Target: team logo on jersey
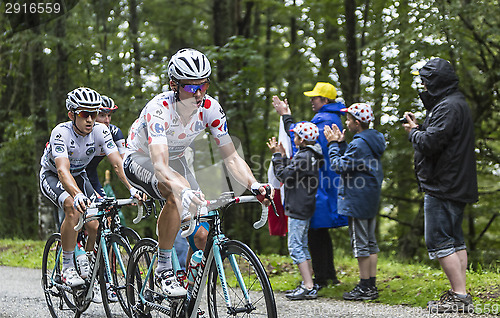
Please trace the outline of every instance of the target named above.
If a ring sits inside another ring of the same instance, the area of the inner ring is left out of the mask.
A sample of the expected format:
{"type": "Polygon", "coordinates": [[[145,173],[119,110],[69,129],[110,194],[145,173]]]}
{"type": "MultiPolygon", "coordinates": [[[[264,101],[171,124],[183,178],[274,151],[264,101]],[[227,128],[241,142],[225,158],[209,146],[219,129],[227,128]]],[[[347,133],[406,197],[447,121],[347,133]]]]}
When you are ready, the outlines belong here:
{"type": "Polygon", "coordinates": [[[55,152],[58,153],[62,153],[64,152],[64,148],[63,146],[59,146],[59,145],[55,147],[55,152]]]}
{"type": "Polygon", "coordinates": [[[107,144],[107,148],[110,149],[114,148],[115,146],[114,142],[113,141],[109,141],[107,144]]]}
{"type": "Polygon", "coordinates": [[[95,153],[95,148],[93,147],[89,148],[88,148],[86,152],[87,155],[89,156],[95,153]]]}
{"type": "Polygon", "coordinates": [[[165,128],[159,123],[156,123],[154,127],[154,131],[161,134],[162,133],[163,133],[165,128]]]}

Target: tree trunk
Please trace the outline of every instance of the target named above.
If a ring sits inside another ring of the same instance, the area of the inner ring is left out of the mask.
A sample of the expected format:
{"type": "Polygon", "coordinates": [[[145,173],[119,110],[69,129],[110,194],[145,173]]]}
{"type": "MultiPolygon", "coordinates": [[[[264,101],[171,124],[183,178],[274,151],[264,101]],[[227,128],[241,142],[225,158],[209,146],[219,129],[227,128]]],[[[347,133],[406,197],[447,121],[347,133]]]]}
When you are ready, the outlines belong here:
{"type": "MultiPolygon", "coordinates": [[[[42,42],[37,40],[41,36],[40,27],[37,26],[31,29],[35,34],[34,41],[30,44],[31,66],[30,91],[30,104],[33,121],[33,125],[35,144],[38,148],[33,152],[34,156],[33,161],[38,163],[44,148],[40,145],[45,145],[48,139],[48,129],[46,109],[45,104],[47,99],[48,85],[47,73],[43,61],[43,51],[44,47],[42,42]]],[[[52,217],[53,206],[47,204],[47,200],[44,200],[39,187],[36,198],[38,207],[38,218],[39,238],[44,239],[52,232],[54,223],[52,217]]],[[[32,15],[33,19],[39,19],[38,15],[32,15]]],[[[38,169],[34,169],[37,171],[37,181],[38,179],[38,169]]],[[[33,25],[38,25],[35,20],[33,25]]]]}
{"type": "MultiPolygon", "coordinates": [[[[137,94],[141,95],[142,90],[141,89],[142,85],[141,74],[141,51],[140,46],[138,42],[139,32],[139,18],[137,12],[137,7],[138,5],[137,0],[129,0],[129,5],[130,15],[129,19],[130,37],[130,41],[132,42],[133,52],[133,64],[134,62],[133,74],[134,84],[137,89],[136,92],[137,94]]],[[[135,96],[137,101],[142,96],[135,96]]]]}
{"type": "Polygon", "coordinates": [[[347,65],[348,70],[346,74],[346,83],[343,87],[344,98],[347,105],[349,105],[359,100],[360,92],[360,88],[359,79],[360,75],[358,47],[357,41],[356,26],[358,22],[356,15],[356,10],[357,8],[355,0],[344,0],[346,21],[345,24],[346,49],[347,65]]]}

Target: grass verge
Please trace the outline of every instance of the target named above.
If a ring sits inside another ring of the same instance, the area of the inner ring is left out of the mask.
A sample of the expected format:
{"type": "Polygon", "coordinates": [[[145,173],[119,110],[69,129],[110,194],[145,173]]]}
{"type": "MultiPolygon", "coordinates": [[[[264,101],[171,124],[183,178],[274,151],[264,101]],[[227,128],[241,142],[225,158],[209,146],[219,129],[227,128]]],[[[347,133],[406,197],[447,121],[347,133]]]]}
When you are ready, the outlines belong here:
{"type": "MultiPolygon", "coordinates": [[[[420,307],[425,307],[428,300],[438,299],[441,293],[449,288],[448,280],[441,269],[418,263],[406,263],[397,261],[391,258],[385,258],[381,256],[378,262],[377,284],[380,296],[375,302],[393,305],[404,305],[420,307]]],[[[496,268],[467,271],[467,286],[474,299],[474,303],[477,308],[488,308],[492,312],[500,313],[500,269],[496,268]]],[[[8,266],[40,269],[45,241],[17,240],[5,239],[0,241],[0,265],[8,266]]],[[[261,255],[260,257],[269,275],[274,291],[282,291],[295,288],[301,279],[298,269],[288,256],[274,255],[261,255]]],[[[352,289],[358,283],[358,272],[356,259],[336,253],[335,260],[338,277],[342,284],[324,288],[319,292],[320,296],[341,300],[343,293],[352,289]]]]}
{"type": "MultiPolygon", "coordinates": [[[[395,305],[405,305],[424,308],[429,300],[438,299],[443,292],[450,288],[447,278],[441,269],[418,263],[410,264],[389,259],[379,256],[377,282],[380,297],[373,302],[395,305]]],[[[482,270],[480,271],[467,271],[467,288],[473,296],[475,306],[479,308],[490,308],[490,311],[494,310],[500,314],[500,269],[482,270]]],[[[282,291],[295,288],[302,279],[297,267],[293,265],[289,257],[277,255],[260,256],[269,274],[274,291],[282,291]]],[[[359,281],[357,262],[355,258],[335,254],[335,264],[341,284],[336,286],[329,286],[320,290],[319,295],[325,297],[341,300],[343,293],[351,290],[359,281]]]]}

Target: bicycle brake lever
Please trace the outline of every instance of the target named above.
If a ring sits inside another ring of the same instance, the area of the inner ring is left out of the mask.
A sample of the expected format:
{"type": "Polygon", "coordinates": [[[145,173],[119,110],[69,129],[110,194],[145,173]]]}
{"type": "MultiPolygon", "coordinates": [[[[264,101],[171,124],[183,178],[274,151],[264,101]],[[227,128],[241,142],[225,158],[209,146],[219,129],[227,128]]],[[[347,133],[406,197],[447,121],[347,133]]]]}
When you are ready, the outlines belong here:
{"type": "Polygon", "coordinates": [[[276,206],[273,199],[270,196],[271,192],[271,188],[272,187],[269,186],[265,187],[266,193],[265,198],[269,200],[273,209],[273,211],[277,218],[278,217],[279,217],[276,206]]]}

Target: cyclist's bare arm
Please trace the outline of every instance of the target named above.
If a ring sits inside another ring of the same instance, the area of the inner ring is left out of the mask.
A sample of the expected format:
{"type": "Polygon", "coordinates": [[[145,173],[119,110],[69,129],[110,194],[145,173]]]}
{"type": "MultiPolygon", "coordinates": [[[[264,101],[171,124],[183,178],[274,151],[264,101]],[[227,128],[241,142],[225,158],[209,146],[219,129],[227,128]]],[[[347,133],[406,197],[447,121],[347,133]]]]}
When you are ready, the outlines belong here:
{"type": "MultiPolygon", "coordinates": [[[[231,174],[240,184],[244,186],[248,189],[250,189],[252,184],[256,183],[257,181],[247,163],[240,157],[235,148],[232,142],[218,148],[226,166],[231,174]]],[[[263,196],[266,192],[265,190],[262,186],[259,190],[263,196]]],[[[263,202],[264,205],[269,206],[270,204],[269,200],[265,199],[263,202]]],[[[271,198],[273,197],[274,191],[271,192],[271,198]]]]}
{"type": "MultiPolygon", "coordinates": [[[[132,187],[128,181],[125,175],[123,168],[123,162],[122,157],[117,150],[114,152],[110,153],[107,157],[120,181],[126,186],[129,191],[132,187]]],[[[135,195],[137,199],[142,200],[143,198],[136,194],[137,195],[135,195]]]]}
{"type": "MultiPolygon", "coordinates": [[[[68,158],[64,157],[55,158],[55,162],[57,170],[58,177],[65,190],[69,193],[73,199],[78,193],[82,193],[75,180],[70,172],[70,162],[68,158]]],[[[82,206],[78,206],[78,212],[83,213],[86,211],[82,206]]]]}

